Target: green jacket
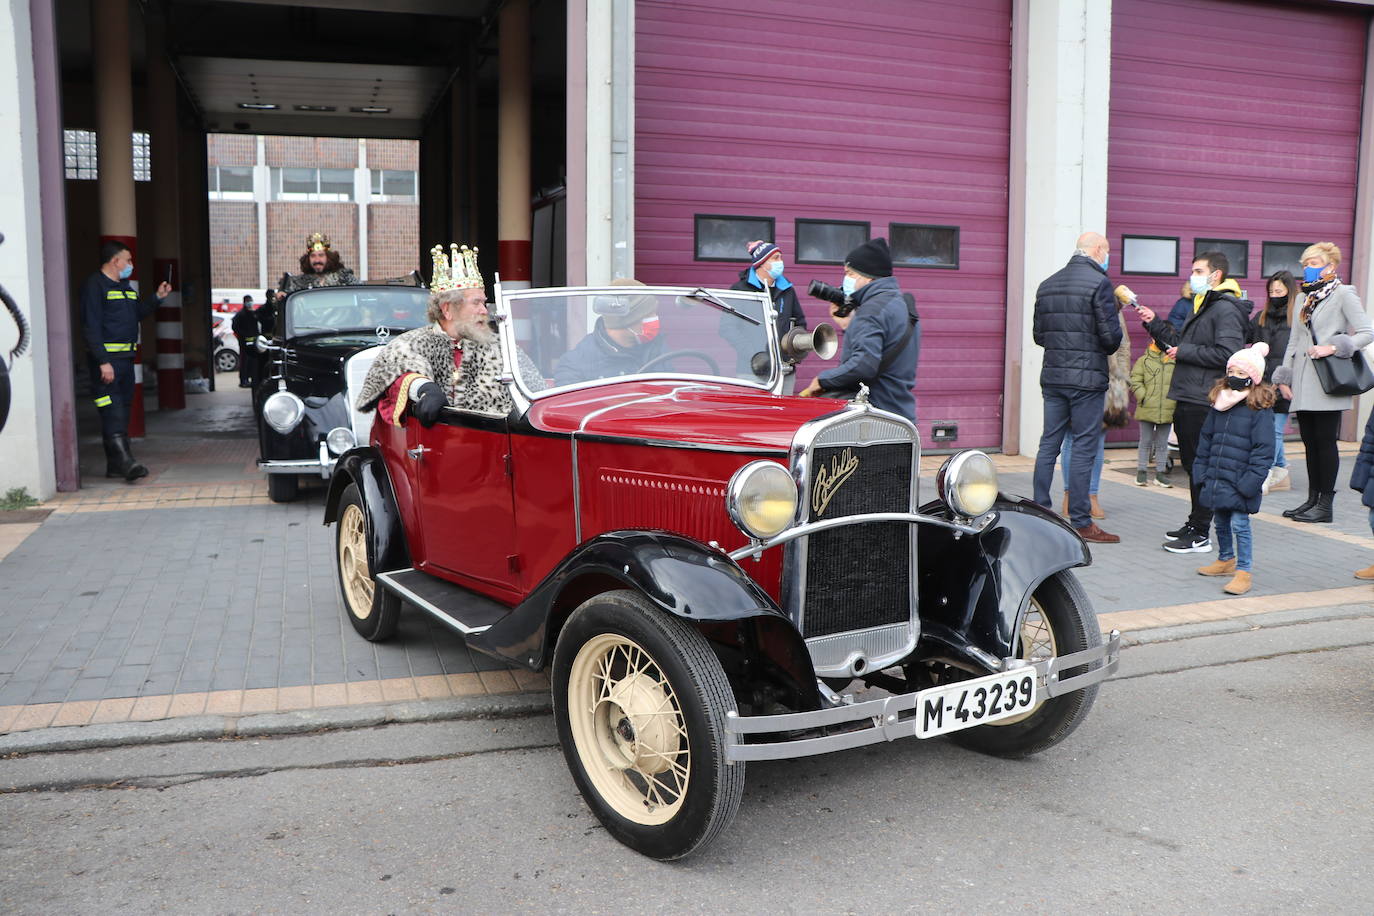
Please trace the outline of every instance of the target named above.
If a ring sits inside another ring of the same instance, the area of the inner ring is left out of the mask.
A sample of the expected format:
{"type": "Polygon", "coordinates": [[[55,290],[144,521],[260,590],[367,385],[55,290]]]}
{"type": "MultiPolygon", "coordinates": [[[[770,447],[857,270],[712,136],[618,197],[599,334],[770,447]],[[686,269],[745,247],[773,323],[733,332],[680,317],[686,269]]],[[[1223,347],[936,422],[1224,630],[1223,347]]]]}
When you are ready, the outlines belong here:
{"type": "Polygon", "coordinates": [[[1130,384],[1137,403],[1135,420],[1163,424],[1171,423],[1176,403],[1167,397],[1176,363],[1172,360],[1165,360],[1163,352],[1150,346],[1135,363],[1131,372],[1130,384]]]}

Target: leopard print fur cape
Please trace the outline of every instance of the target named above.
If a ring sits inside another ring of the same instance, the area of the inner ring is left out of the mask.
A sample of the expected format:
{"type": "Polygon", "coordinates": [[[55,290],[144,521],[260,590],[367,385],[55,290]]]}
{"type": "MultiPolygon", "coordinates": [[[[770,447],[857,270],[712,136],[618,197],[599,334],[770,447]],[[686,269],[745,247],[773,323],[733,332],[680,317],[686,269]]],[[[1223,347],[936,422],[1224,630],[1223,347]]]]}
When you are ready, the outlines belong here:
{"type": "Polygon", "coordinates": [[[318,274],[285,274],[279,288],[283,292],[289,293],[300,290],[322,287],[361,285],[354,272],[347,268],[341,268],[340,270],[318,274]]]}
{"type": "MultiPolygon", "coordinates": [[[[407,373],[415,373],[436,382],[443,388],[449,406],[494,415],[506,415],[513,405],[507,386],[501,379],[503,366],[499,344],[484,345],[471,340],[454,341],[436,324],[407,331],[387,344],[369,370],[355,403],[358,411],[372,410],[391,384],[407,373]],[[459,368],[453,366],[453,349],[461,349],[463,354],[459,368]]],[[[542,390],[547,385],[525,352],[518,351],[521,376],[532,391],[542,390]]]]}

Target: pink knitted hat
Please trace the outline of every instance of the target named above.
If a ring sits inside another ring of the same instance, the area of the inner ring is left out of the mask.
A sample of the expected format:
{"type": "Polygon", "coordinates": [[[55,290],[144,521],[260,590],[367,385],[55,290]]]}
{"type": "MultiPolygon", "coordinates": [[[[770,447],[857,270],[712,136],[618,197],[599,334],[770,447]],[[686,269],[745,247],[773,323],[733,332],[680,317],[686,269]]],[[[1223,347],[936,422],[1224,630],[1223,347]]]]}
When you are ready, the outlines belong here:
{"type": "Polygon", "coordinates": [[[1227,371],[1237,367],[1245,371],[1254,386],[1262,383],[1266,363],[1265,358],[1269,351],[1267,343],[1260,341],[1249,347],[1242,349],[1231,355],[1227,363],[1227,371]]]}

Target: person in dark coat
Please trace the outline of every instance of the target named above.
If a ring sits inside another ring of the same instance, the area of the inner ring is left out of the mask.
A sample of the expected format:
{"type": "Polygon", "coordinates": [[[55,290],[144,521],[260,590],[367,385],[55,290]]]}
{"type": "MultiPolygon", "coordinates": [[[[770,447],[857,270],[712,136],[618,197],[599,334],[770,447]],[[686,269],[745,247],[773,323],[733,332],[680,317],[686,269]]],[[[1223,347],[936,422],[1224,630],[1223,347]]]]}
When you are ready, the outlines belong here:
{"type": "Polygon", "coordinates": [[[920,337],[919,319],[909,307],[893,274],[890,252],[885,238],[876,238],[856,247],[846,257],[842,289],[855,306],[848,316],[835,315],[835,305],[831,307],[836,324],[845,332],[838,366],[822,371],[799,396],[841,396],[856,389],[861,384],[868,386],[870,403],[877,408],[895,413],[914,421],[916,416],[913,390],[919,355],[920,337]]]}
{"type": "Polygon", "coordinates": [[[239,388],[252,388],[255,383],[256,369],[258,362],[257,338],[260,332],[260,326],[251,295],[245,295],[240,310],[236,312],[231,320],[231,327],[239,345],[239,388]]]}
{"type": "MultiPolygon", "coordinates": [[[[1370,510],[1369,519],[1372,531],[1374,531],[1374,486],[1370,486],[1371,477],[1374,473],[1374,413],[1371,413],[1366,425],[1365,431],[1350,479],[1350,488],[1362,494],[1362,503],[1370,510]]],[[[1374,564],[1354,572],[1355,578],[1363,580],[1374,580],[1374,564]]]]}
{"type": "MultiPolygon", "coordinates": [[[[599,316],[592,331],[558,359],[554,369],[554,384],[559,386],[636,373],[664,352],[663,340],[657,336],[658,323],[656,298],[651,295],[598,296],[593,299],[593,309],[599,316]]],[[[617,286],[644,286],[633,278],[618,278],[611,283],[617,286]]]]}
{"type": "MultiPolygon", "coordinates": [[[[1109,379],[1108,357],[1120,347],[1122,335],[1113,288],[1106,275],[1110,247],[1107,239],[1094,231],[1079,236],[1076,252],[1066,265],[1039,285],[1034,306],[1033,340],[1045,350],[1040,378],[1044,407],[1044,422],[1034,472],[1034,500],[1050,509],[1050,491],[1056,462],[1066,435],[1072,436],[1074,451],[1085,458],[1096,454],[1109,379]]],[[[1084,540],[1099,543],[1118,543],[1120,538],[1101,529],[1091,518],[1089,494],[1093,461],[1083,460],[1070,463],[1068,486],[1070,523],[1084,540]]]]}
{"type": "Polygon", "coordinates": [[[1273,459],[1273,420],[1274,386],[1263,381],[1267,345],[1261,341],[1230,356],[1226,377],[1217,381],[1211,390],[1212,407],[1204,423],[1193,468],[1202,501],[1213,513],[1219,550],[1217,561],[1196,570],[1202,576],[1232,576],[1223,591],[1231,595],[1245,594],[1252,586],[1252,541],[1249,515],[1258,512],[1273,459]]]}
{"type": "MultiPolygon", "coordinates": [[[[743,291],[767,291],[777,314],[776,321],[777,336],[779,340],[793,327],[807,329],[807,323],[794,286],[784,275],[784,261],[781,250],[772,242],[759,240],[748,243],[747,250],[752,264],[739,273],[739,278],[729,289],[743,291]]],[[[752,335],[745,345],[736,349],[740,351],[737,371],[745,377],[752,372],[750,365],[756,346],[752,335]]],[[[794,364],[784,362],[783,368],[784,378],[782,394],[794,393],[796,378],[794,364]]],[[[726,333],[738,326],[740,322],[726,315],[722,320],[722,331],[726,333]]]]}
{"type": "Polygon", "coordinates": [[[1193,314],[1188,317],[1181,331],[1146,307],[1136,306],[1148,333],[1176,362],[1168,396],[1176,402],[1173,425],[1177,438],[1181,463],[1190,476],[1190,516],[1182,527],[1167,532],[1163,548],[1173,553],[1210,552],[1211,512],[1200,502],[1198,483],[1191,471],[1201,431],[1211,409],[1209,394],[1216,379],[1224,375],[1228,357],[1245,345],[1250,303],[1240,298],[1240,288],[1227,274],[1230,262],[1220,252],[1205,252],[1193,261],[1189,283],[1194,293],[1193,314]]]}
{"type": "Polygon", "coordinates": [[[1194,299],[1189,283],[1185,281],[1182,286],[1180,297],[1171,309],[1167,319],[1177,330],[1181,331],[1189,316],[1193,313],[1194,299]]]}
{"type": "MultiPolygon", "coordinates": [[[[1264,381],[1272,383],[1274,371],[1282,364],[1291,332],[1291,316],[1298,287],[1294,277],[1289,271],[1278,271],[1267,280],[1268,295],[1265,307],[1259,310],[1250,320],[1248,342],[1264,341],[1268,347],[1264,381]]],[[[1284,447],[1284,437],[1291,402],[1279,393],[1273,408],[1275,419],[1275,463],[1269,473],[1269,492],[1291,489],[1288,467],[1284,447]]]]}

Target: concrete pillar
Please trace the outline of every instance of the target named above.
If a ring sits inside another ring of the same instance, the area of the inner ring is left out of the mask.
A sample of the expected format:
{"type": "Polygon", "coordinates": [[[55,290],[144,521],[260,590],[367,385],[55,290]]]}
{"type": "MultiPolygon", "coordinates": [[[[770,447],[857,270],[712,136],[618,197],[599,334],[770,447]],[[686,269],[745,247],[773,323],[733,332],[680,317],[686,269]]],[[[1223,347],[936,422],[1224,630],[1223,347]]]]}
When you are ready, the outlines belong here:
{"type": "Polygon", "coordinates": [[[498,181],[498,270],[503,286],[510,288],[528,288],[531,278],[532,227],[530,174],[531,100],[529,0],[508,0],[501,9],[499,22],[498,181]]]}
{"type": "Polygon", "coordinates": [[[0,176],[0,222],[6,237],[0,248],[0,283],[17,303],[31,324],[32,339],[27,352],[11,360],[10,353],[17,345],[18,333],[6,310],[0,307],[0,358],[7,366],[12,401],[4,430],[0,435],[0,493],[21,486],[37,499],[49,499],[55,491],[52,415],[47,346],[49,295],[55,312],[67,310],[67,292],[61,283],[55,290],[48,287],[44,269],[45,211],[40,195],[39,111],[36,102],[36,45],[46,52],[43,79],[55,78],[55,37],[50,18],[38,39],[31,30],[30,4],[26,2],[0,3],[0,176]]]}
{"type": "Polygon", "coordinates": [[[1035,453],[1043,425],[1043,404],[1039,394],[1039,376],[1044,352],[1031,338],[1035,290],[1043,279],[1067,263],[1083,230],[1106,231],[1108,123],[1110,91],[1111,31],[1111,0],[1013,0],[1011,147],[1009,189],[1008,300],[1002,448],[1007,454],[1035,453]]]}
{"type": "Polygon", "coordinates": [[[617,277],[634,276],[634,6],[632,0],[569,0],[567,15],[567,112],[566,116],[567,168],[567,283],[602,285],[617,277]]]}
{"type": "Polygon", "coordinates": [[[147,20],[147,97],[150,122],[150,154],[155,205],[152,245],[153,274],[148,279],[151,288],[167,279],[174,289],[159,305],[156,314],[158,405],[160,409],[185,409],[185,397],[181,273],[177,99],[178,88],[166,51],[165,21],[159,13],[150,11],[147,20]]]}

